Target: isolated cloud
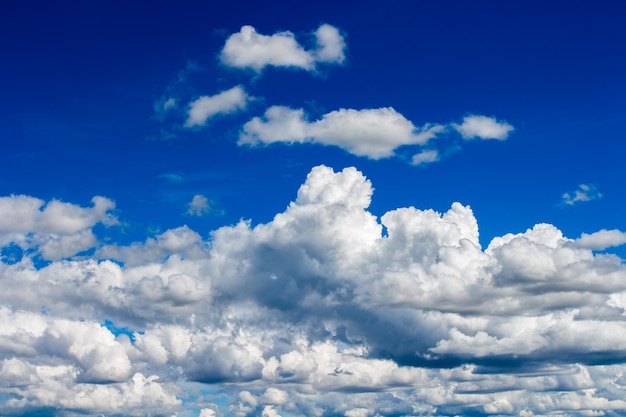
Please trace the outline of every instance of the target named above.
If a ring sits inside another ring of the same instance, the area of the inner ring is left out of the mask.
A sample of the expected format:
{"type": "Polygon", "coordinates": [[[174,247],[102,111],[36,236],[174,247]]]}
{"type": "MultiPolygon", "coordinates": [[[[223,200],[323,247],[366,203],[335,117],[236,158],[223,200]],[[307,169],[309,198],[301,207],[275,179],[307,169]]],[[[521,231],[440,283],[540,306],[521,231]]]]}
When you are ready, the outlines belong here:
{"type": "Polygon", "coordinates": [[[567,205],[574,205],[580,202],[590,201],[602,198],[602,195],[593,184],[580,184],[577,190],[571,192],[567,192],[562,195],[562,202],[567,205]]]}
{"type": "Polygon", "coordinates": [[[412,158],[412,165],[421,165],[430,163],[435,162],[439,160],[439,153],[435,150],[426,150],[414,155],[412,158]]]}
{"type": "MultiPolygon", "coordinates": [[[[312,169],[291,203],[268,223],[254,225],[248,220],[213,231],[208,241],[185,225],[128,246],[104,245],[92,257],[37,265],[28,252],[18,262],[0,264],[0,403],[8,415],[47,412],[61,414],[66,410],[83,415],[172,415],[183,410],[194,415],[395,416],[491,415],[550,416],[620,415],[626,409],[625,358],[626,352],[626,268],[622,259],[598,250],[625,242],[624,232],[603,230],[571,240],[552,224],[537,224],[524,232],[495,237],[483,250],[473,209],[456,202],[445,213],[408,207],[391,210],[379,218],[368,211],[373,195],[372,183],[354,167],[337,172],[321,165],[312,169]]],[[[30,197],[6,198],[3,208],[13,222],[3,224],[3,234],[54,227],[42,221],[44,202],[30,197]],[[31,214],[13,213],[11,207],[31,214]]],[[[102,201],[89,209],[63,204],[51,211],[56,219],[71,218],[53,226],[72,237],[107,215],[102,201]]]]}
{"type": "Polygon", "coordinates": [[[208,119],[219,114],[226,114],[245,109],[248,102],[252,99],[240,85],[212,96],[203,96],[189,103],[188,117],[184,127],[204,126],[208,119]]]}
{"type": "Polygon", "coordinates": [[[242,27],[240,32],[233,34],[228,38],[220,55],[221,62],[228,66],[244,69],[249,68],[261,73],[266,66],[289,67],[312,71],[316,69],[316,63],[334,63],[341,64],[344,60],[345,40],[336,28],[327,24],[323,24],[315,31],[316,43],[316,48],[308,50],[298,43],[293,33],[288,31],[276,33],[268,36],[257,33],[254,27],[247,25],[242,27]]]}
{"type": "Polygon", "coordinates": [[[211,208],[209,202],[208,198],[200,194],[196,194],[188,204],[188,208],[186,214],[194,216],[201,216],[209,212],[211,208]]]}
{"type": "Polygon", "coordinates": [[[440,125],[427,125],[417,129],[414,124],[392,108],[365,109],[361,110],[349,109],[341,109],[323,115],[321,119],[313,122],[308,122],[303,109],[293,109],[282,106],[272,106],[266,110],[263,118],[256,117],[245,124],[239,139],[239,144],[273,143],[277,142],[292,143],[315,143],[338,146],[355,155],[378,159],[392,156],[396,148],[403,145],[425,144],[445,128],[440,125]]]}
{"type": "Polygon", "coordinates": [[[464,139],[470,139],[474,138],[485,139],[491,139],[504,140],[508,138],[509,133],[515,130],[513,126],[505,122],[494,119],[496,118],[479,115],[471,115],[464,117],[462,124],[451,123],[451,126],[461,134],[464,139]]]}

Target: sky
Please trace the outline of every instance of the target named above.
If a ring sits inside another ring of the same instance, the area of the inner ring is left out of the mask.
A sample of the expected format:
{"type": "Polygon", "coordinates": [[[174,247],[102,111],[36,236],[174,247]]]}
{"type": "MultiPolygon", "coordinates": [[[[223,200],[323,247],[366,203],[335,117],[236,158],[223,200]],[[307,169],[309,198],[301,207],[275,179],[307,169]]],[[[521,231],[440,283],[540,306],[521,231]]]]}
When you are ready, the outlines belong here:
{"type": "Polygon", "coordinates": [[[626,106],[626,30],[619,2],[376,1],[258,2],[25,1],[5,0],[0,10],[0,408],[6,416],[380,417],[421,416],[613,417],[626,415],[626,174],[623,168],[626,106]]]}

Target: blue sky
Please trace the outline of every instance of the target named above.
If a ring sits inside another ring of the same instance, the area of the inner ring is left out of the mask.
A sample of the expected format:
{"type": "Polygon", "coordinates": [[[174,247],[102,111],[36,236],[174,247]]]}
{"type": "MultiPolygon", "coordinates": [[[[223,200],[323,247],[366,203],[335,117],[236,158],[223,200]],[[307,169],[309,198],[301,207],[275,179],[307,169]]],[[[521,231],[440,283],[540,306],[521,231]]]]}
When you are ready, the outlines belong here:
{"type": "Polygon", "coordinates": [[[626,93],[623,12],[615,2],[347,2],[238,2],[226,5],[209,2],[6,2],[0,17],[0,91],[4,100],[0,117],[0,243],[2,247],[0,315],[14,324],[0,329],[0,400],[13,416],[39,412],[55,415],[199,415],[332,416],[463,415],[622,415],[626,388],[621,378],[626,341],[615,335],[626,330],[625,199],[623,123],[626,93]]]}

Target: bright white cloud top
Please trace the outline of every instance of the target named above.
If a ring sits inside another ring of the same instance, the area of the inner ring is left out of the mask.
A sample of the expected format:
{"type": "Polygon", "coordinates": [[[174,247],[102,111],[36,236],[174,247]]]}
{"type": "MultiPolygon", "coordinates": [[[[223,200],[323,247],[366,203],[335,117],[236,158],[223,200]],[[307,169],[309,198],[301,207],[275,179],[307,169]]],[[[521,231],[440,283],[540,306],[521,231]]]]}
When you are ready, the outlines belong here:
{"type": "Polygon", "coordinates": [[[320,120],[308,122],[304,110],[278,106],[273,106],[267,109],[263,117],[256,117],[245,124],[239,139],[239,144],[274,143],[278,142],[291,143],[315,143],[338,146],[355,155],[378,159],[392,156],[396,148],[403,145],[424,144],[444,130],[444,126],[427,124],[420,129],[391,107],[372,109],[340,109],[323,115],[320,120]]]}
{"type": "Polygon", "coordinates": [[[249,25],[243,26],[239,32],[232,35],[228,38],[220,55],[221,62],[228,66],[243,69],[252,69],[260,73],[267,66],[298,68],[308,71],[316,70],[316,63],[342,64],[345,58],[344,51],[346,46],[344,38],[335,27],[324,23],[315,32],[316,48],[308,50],[297,42],[293,33],[288,31],[280,32],[268,36],[257,33],[254,27],[249,25]]]}
{"type": "Polygon", "coordinates": [[[482,251],[477,222],[471,209],[456,202],[445,214],[408,207],[389,211],[379,219],[368,211],[373,191],[370,181],[354,167],[337,172],[323,165],[313,168],[291,204],[268,223],[252,227],[248,221],[215,230],[207,243],[187,227],[170,230],[141,244],[102,247],[93,258],[58,261],[37,268],[31,259],[47,249],[27,244],[15,232],[36,235],[51,231],[43,219],[48,212],[65,219],[62,232],[71,240],[98,221],[110,221],[106,213],[111,206],[107,199],[95,199],[92,210],[50,202],[41,212],[42,201],[28,197],[4,197],[3,205],[25,204],[32,209],[11,227],[3,225],[3,245],[17,244],[28,250],[19,261],[0,263],[4,291],[0,296],[0,391],[4,412],[41,408],[70,409],[83,414],[170,415],[183,409],[177,386],[193,382],[228,383],[215,396],[228,395],[229,405],[208,392],[195,400],[204,415],[319,415],[372,416],[384,409],[385,415],[454,415],[466,409],[496,415],[590,415],[600,408],[608,413],[626,408],[626,388],[621,378],[626,368],[619,360],[626,352],[626,268],[619,258],[591,251],[626,241],[623,231],[601,231],[572,241],[552,225],[540,224],[525,232],[497,237],[482,251]]]}

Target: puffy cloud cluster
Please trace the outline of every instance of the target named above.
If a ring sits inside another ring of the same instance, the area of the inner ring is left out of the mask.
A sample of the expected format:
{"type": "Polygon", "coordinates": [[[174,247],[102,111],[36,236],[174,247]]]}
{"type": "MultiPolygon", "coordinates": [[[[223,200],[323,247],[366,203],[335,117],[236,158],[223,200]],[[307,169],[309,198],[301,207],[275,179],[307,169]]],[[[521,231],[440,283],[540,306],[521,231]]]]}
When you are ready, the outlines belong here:
{"type": "Polygon", "coordinates": [[[257,33],[254,27],[247,25],[242,27],[240,32],[231,35],[227,40],[220,55],[221,62],[227,66],[244,69],[252,69],[258,73],[268,66],[297,68],[309,71],[315,70],[318,63],[341,64],[345,59],[344,51],[346,46],[345,41],[337,28],[327,24],[322,24],[314,33],[317,45],[314,49],[308,50],[298,43],[293,33],[288,31],[280,32],[268,36],[257,33]]]}
{"type": "MultiPolygon", "coordinates": [[[[467,115],[461,124],[454,123],[442,124],[428,122],[419,127],[392,107],[368,108],[364,109],[342,108],[320,115],[319,119],[311,121],[303,109],[280,105],[272,105],[266,109],[262,116],[253,117],[240,128],[238,145],[315,143],[340,147],[353,155],[377,159],[399,156],[417,166],[437,162],[458,145],[445,144],[424,148],[425,144],[444,133],[456,132],[465,140],[476,138],[506,140],[514,128],[511,124],[483,115],[467,115]],[[409,146],[418,150],[411,158],[399,154],[399,148],[409,146]]],[[[328,24],[323,24],[314,32],[315,48],[307,49],[297,41],[294,34],[288,31],[267,35],[258,34],[254,27],[247,25],[228,37],[219,56],[220,61],[228,67],[254,70],[259,75],[267,66],[296,68],[315,72],[320,64],[340,64],[345,61],[346,40],[337,28],[328,24]]],[[[184,128],[201,128],[213,117],[244,111],[257,98],[248,94],[241,84],[210,96],[206,95],[190,100],[184,110],[184,128]]],[[[168,91],[154,105],[156,118],[163,121],[166,115],[175,111],[183,100],[168,91]]],[[[171,85],[178,89],[186,80],[190,72],[199,68],[191,61],[171,85]]],[[[175,133],[163,131],[161,137],[175,137],[175,133]]],[[[577,195],[572,201],[577,201],[583,198],[577,195]]],[[[197,214],[197,210],[190,208],[190,213],[197,214]]]]}
{"type": "Polygon", "coordinates": [[[55,260],[71,256],[95,246],[97,242],[92,230],[93,226],[99,223],[106,225],[112,225],[117,222],[116,218],[109,212],[115,208],[114,202],[106,198],[97,196],[92,199],[93,207],[85,208],[56,200],[45,203],[42,199],[21,195],[14,195],[6,197],[0,197],[0,246],[6,246],[12,243],[18,246],[23,250],[37,250],[44,259],[55,260]]]}
{"type": "MultiPolygon", "coordinates": [[[[367,211],[374,191],[368,178],[352,167],[340,172],[321,166],[313,168],[291,204],[270,222],[252,227],[247,221],[215,230],[207,242],[185,225],[129,246],[101,245],[91,259],[66,259],[37,267],[28,251],[18,262],[0,262],[0,404],[6,415],[25,415],[41,412],[63,415],[65,409],[81,415],[136,415],[271,416],[414,416],[475,415],[553,416],[621,415],[626,409],[626,268],[620,258],[597,251],[626,242],[623,231],[609,229],[568,239],[553,225],[539,224],[522,233],[503,235],[481,248],[477,221],[470,207],[455,202],[445,214],[411,207],[389,211],[379,218],[367,211]],[[212,390],[197,390],[208,383],[212,390]]],[[[3,198],[2,236],[31,236],[44,233],[73,237],[97,222],[112,222],[109,199],[96,198],[92,209],[20,196],[3,198]]],[[[20,239],[3,239],[5,246],[20,239]]]]}

